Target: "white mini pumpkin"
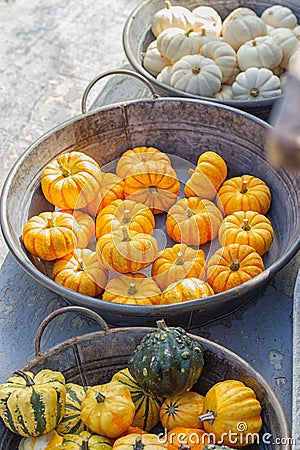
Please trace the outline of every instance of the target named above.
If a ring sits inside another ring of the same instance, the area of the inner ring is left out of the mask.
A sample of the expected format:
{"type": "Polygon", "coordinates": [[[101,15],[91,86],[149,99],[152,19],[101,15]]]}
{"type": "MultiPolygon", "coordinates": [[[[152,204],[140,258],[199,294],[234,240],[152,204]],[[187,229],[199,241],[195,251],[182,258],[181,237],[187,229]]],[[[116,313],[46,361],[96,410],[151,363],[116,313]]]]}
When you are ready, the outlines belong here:
{"type": "Polygon", "coordinates": [[[180,28],[187,31],[193,27],[195,18],[191,11],[186,8],[182,6],[172,6],[170,1],[166,0],[165,3],[166,7],[160,10],[155,13],[152,22],[152,31],[155,37],[156,37],[163,31],[168,28],[180,28]]]}
{"type": "Polygon", "coordinates": [[[190,33],[190,37],[193,37],[194,41],[195,39],[198,45],[199,53],[201,53],[201,50],[203,46],[209,42],[213,41],[222,42],[223,38],[214,34],[209,33],[208,31],[203,28],[199,31],[198,32],[194,32],[194,31],[190,33]]]}
{"type": "Polygon", "coordinates": [[[155,76],[162,71],[163,68],[171,64],[171,61],[167,58],[165,56],[161,55],[157,48],[157,42],[156,40],[152,42],[151,42],[147,48],[146,53],[142,54],[143,60],[143,65],[148,72],[155,76]]]}
{"type": "Polygon", "coordinates": [[[214,98],[216,98],[219,100],[224,100],[224,101],[228,100],[232,100],[233,98],[232,86],[223,84],[221,87],[221,90],[216,94],[215,94],[214,98]]]}
{"type": "Polygon", "coordinates": [[[237,75],[241,72],[240,68],[238,66],[234,68],[232,73],[226,82],[227,85],[232,85],[232,84],[235,80],[237,75]]]}
{"type": "Polygon", "coordinates": [[[222,28],[222,21],[221,17],[217,11],[213,8],[209,6],[200,6],[195,8],[192,12],[195,17],[194,30],[197,31],[204,29],[209,33],[218,36],[220,36],[222,28]]]}
{"type": "Polygon", "coordinates": [[[300,40],[300,25],[297,25],[297,26],[293,28],[293,32],[298,40],[300,40]]]}
{"type": "Polygon", "coordinates": [[[265,36],[267,33],[267,28],[265,22],[260,18],[256,16],[250,15],[244,16],[238,16],[231,20],[228,24],[223,34],[223,39],[227,42],[237,51],[241,45],[250,40],[260,36],[265,36]]]}
{"type": "Polygon", "coordinates": [[[160,82],[169,86],[171,85],[171,78],[172,70],[173,66],[166,66],[157,76],[157,80],[160,82]]]}
{"type": "Polygon", "coordinates": [[[281,94],[280,80],[271,70],[264,68],[256,68],[252,67],[243,72],[238,74],[235,81],[232,86],[233,96],[234,94],[233,100],[257,100],[275,97],[281,94]]]}
{"type": "Polygon", "coordinates": [[[290,8],[277,4],[266,9],[262,12],[261,17],[266,24],[270,25],[275,28],[286,28],[293,29],[297,24],[297,18],[290,8]]]}
{"type": "Polygon", "coordinates": [[[236,53],[230,45],[226,42],[210,41],[202,47],[201,51],[201,55],[208,58],[212,59],[220,69],[222,73],[222,83],[224,83],[228,80],[237,64],[237,57],[236,53]]]}
{"type": "Polygon", "coordinates": [[[274,38],[276,42],[282,50],[282,59],[280,65],[282,68],[287,69],[290,57],[295,51],[299,43],[297,38],[292,30],[287,28],[275,28],[270,32],[270,36],[274,38]]]}
{"type": "Polygon", "coordinates": [[[249,8],[245,7],[240,7],[236,8],[227,15],[223,21],[221,33],[223,35],[229,22],[235,18],[238,17],[251,15],[253,16],[257,16],[256,12],[253,10],[249,8]]]}
{"type": "Polygon", "coordinates": [[[215,62],[208,58],[206,58],[200,55],[190,55],[182,58],[177,62],[174,65],[172,69],[171,80],[171,86],[176,89],[191,93],[192,94],[201,96],[212,97],[219,91],[221,86],[222,72],[215,63],[215,62]]]}
{"type": "Polygon", "coordinates": [[[197,41],[190,35],[191,31],[186,32],[181,29],[177,28],[170,28],[165,30],[158,36],[157,41],[157,48],[160,53],[161,54],[173,62],[177,61],[184,56],[189,55],[195,54],[199,52],[199,47],[197,41]]]}
{"type": "Polygon", "coordinates": [[[240,47],[237,54],[238,65],[242,71],[244,71],[251,67],[254,67],[271,69],[278,66],[281,62],[283,56],[282,51],[280,47],[276,42],[274,38],[270,36],[261,36],[247,42],[240,47]]]}

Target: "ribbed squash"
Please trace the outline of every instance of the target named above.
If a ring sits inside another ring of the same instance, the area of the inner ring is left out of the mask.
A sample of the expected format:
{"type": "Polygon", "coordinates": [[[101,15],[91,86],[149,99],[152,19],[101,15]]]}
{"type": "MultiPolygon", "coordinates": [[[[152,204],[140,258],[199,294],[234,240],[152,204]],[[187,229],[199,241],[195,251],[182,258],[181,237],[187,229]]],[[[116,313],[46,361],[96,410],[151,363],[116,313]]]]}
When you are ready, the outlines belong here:
{"type": "Polygon", "coordinates": [[[57,450],[111,450],[110,439],[104,436],[93,434],[87,431],[83,431],[79,434],[68,434],[64,435],[62,443],[57,447],[57,450]]]}
{"type": "Polygon", "coordinates": [[[56,428],[56,431],[61,434],[79,434],[85,430],[85,426],[80,418],[81,408],[81,404],[85,396],[87,388],[73,383],[66,383],[66,394],[65,413],[63,418],[56,428]]]}
{"type": "MultiPolygon", "coordinates": [[[[210,441],[209,435],[205,433],[205,431],[200,429],[187,427],[181,427],[177,426],[167,433],[168,450],[203,450],[210,441]]],[[[214,450],[214,448],[210,449],[214,450]]]]}
{"type": "Polygon", "coordinates": [[[157,322],[157,329],[152,330],[144,336],[140,343],[135,349],[129,360],[128,368],[131,374],[144,391],[157,397],[166,397],[184,392],[192,387],[200,377],[204,363],[202,347],[189,337],[185,330],[179,327],[167,327],[164,321],[162,320],[157,322]]]}
{"type": "Polygon", "coordinates": [[[161,297],[161,304],[169,304],[180,303],[193,300],[196,300],[214,295],[214,292],[211,286],[206,282],[197,278],[185,278],[185,279],[175,282],[171,284],[162,292],[161,297]]]}
{"type": "Polygon", "coordinates": [[[162,426],[169,431],[176,427],[201,428],[203,424],[199,420],[199,415],[204,413],[204,397],[196,392],[184,392],[184,393],[165,399],[161,407],[160,414],[160,418],[162,426]]]}
{"type": "Polygon", "coordinates": [[[135,148],[125,151],[118,162],[116,169],[116,174],[121,178],[125,178],[132,174],[140,173],[144,168],[144,164],[148,162],[155,163],[171,165],[171,162],[168,156],[164,153],[156,148],[152,147],[135,147],[135,148]]]}
{"type": "Polygon", "coordinates": [[[157,284],[152,278],[147,278],[143,273],[136,273],[132,274],[128,274],[113,278],[107,283],[106,288],[101,298],[105,301],[123,304],[136,305],[155,305],[159,304],[161,291],[157,284]]]}
{"type": "Polygon", "coordinates": [[[38,436],[46,434],[55,428],[62,419],[64,414],[66,393],[65,382],[64,376],[59,372],[43,369],[35,375],[30,372],[25,372],[18,370],[5,383],[0,385],[0,415],[7,427],[13,432],[25,437],[34,436],[38,436]]]}
{"type": "Polygon", "coordinates": [[[153,450],[168,449],[167,445],[161,442],[160,438],[155,434],[141,434],[143,435],[135,434],[130,434],[120,438],[116,440],[113,446],[113,450],[153,450]]]}
{"type": "Polygon", "coordinates": [[[102,173],[100,188],[94,200],[82,209],[93,216],[97,216],[98,212],[102,210],[106,206],[118,199],[124,199],[124,184],[123,180],[116,175],[112,173],[102,173]]]}
{"type": "Polygon", "coordinates": [[[94,221],[90,215],[78,210],[66,209],[68,210],[60,210],[60,212],[71,214],[75,219],[78,225],[78,226],[74,228],[75,233],[77,238],[77,243],[76,247],[82,249],[86,248],[93,239],[95,234],[95,225],[94,221]]]}
{"type": "Polygon", "coordinates": [[[139,427],[146,431],[150,431],[159,421],[159,416],[162,399],[156,398],[145,393],[141,387],[137,383],[132,376],[127,368],[118,372],[112,377],[112,381],[115,381],[124,385],[129,389],[132,399],[135,405],[135,415],[134,420],[132,424],[133,427],[139,427]]]}
{"type": "Polygon", "coordinates": [[[19,443],[18,450],[55,450],[59,444],[63,441],[63,437],[58,434],[54,429],[45,435],[33,437],[23,437],[19,443]]]}

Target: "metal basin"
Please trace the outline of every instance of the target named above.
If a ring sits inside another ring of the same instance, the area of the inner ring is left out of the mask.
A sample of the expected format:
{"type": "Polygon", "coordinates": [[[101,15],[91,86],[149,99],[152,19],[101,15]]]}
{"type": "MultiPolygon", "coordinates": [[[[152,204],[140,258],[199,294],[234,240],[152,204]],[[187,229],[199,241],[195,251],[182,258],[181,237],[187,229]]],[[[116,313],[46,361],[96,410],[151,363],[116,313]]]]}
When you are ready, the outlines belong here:
{"type": "MultiPolygon", "coordinates": [[[[148,79],[156,88],[158,93],[163,96],[172,96],[203,99],[208,99],[203,97],[198,96],[175,89],[160,82],[143,67],[142,62],[142,54],[146,49],[150,42],[156,38],[151,31],[152,18],[156,12],[164,7],[162,0],[145,0],[131,13],[126,22],[123,31],[123,47],[129,62],[134,69],[148,79]]],[[[223,19],[234,9],[238,7],[247,7],[253,9],[259,15],[268,7],[277,4],[281,4],[292,9],[296,16],[300,19],[300,5],[298,0],[266,0],[262,1],[248,0],[209,0],[172,0],[172,5],[182,5],[191,10],[200,5],[208,5],[216,9],[223,19]]],[[[228,101],[209,98],[210,101],[232,106],[248,112],[267,121],[274,101],[281,97],[273,97],[268,99],[248,101],[227,100],[228,101]]]]}
{"type": "Polygon", "coordinates": [[[6,243],[19,264],[35,279],[73,304],[88,307],[99,312],[111,324],[117,326],[153,326],[156,320],[165,318],[170,325],[177,324],[189,329],[219,318],[239,308],[260,292],[268,280],[292,258],[300,247],[299,225],[300,187],[300,178],[284,170],[275,170],[269,163],[265,155],[264,142],[269,125],[259,119],[224,105],[191,99],[168,98],[164,99],[134,101],[101,108],[90,113],[78,116],[54,128],[32,144],[17,162],[6,179],[1,198],[1,226],[6,243]],[[56,283],[50,277],[52,265],[31,257],[25,250],[20,238],[24,224],[32,215],[55,208],[45,200],[40,187],[41,174],[47,163],[62,153],[76,149],[84,152],[96,159],[102,167],[118,159],[124,150],[141,145],[155,146],[172,156],[173,161],[184,161],[195,165],[199,154],[207,150],[216,150],[225,160],[229,168],[228,178],[248,173],[262,178],[270,188],[273,198],[269,216],[275,231],[275,239],[268,253],[264,256],[265,270],[260,275],[236,288],[207,298],[178,304],[153,306],[133,306],[106,302],[100,298],[92,298],[70,290],[56,283]]]}

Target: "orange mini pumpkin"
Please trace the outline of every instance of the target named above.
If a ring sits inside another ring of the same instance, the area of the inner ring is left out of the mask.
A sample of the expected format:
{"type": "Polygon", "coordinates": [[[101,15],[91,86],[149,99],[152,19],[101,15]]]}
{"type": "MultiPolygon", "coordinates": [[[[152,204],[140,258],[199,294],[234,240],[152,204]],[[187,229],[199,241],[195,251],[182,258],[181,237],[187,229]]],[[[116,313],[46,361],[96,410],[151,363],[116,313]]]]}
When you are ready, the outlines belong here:
{"type": "Polygon", "coordinates": [[[264,269],[264,264],[260,255],[251,246],[240,244],[229,244],[228,246],[219,248],[210,259],[207,266],[207,278],[208,282],[215,292],[216,294],[230,289],[236,287],[260,274],[264,269]]]}
{"type": "Polygon", "coordinates": [[[124,181],[116,175],[112,173],[102,173],[100,188],[94,200],[82,209],[87,212],[93,216],[97,216],[98,212],[111,203],[116,200],[124,198],[124,181]]]}
{"type": "Polygon", "coordinates": [[[192,277],[205,279],[205,256],[202,249],[194,249],[184,244],[175,244],[173,247],[164,249],[153,263],[152,268],[152,275],[159,286],[163,290],[167,288],[172,283],[183,279],[192,277]]]}
{"type": "Polygon", "coordinates": [[[170,430],[176,427],[202,428],[202,424],[199,419],[199,415],[204,413],[204,397],[196,392],[183,392],[185,393],[170,397],[165,399],[160,410],[160,418],[162,426],[169,431],[170,430]]]}
{"type": "Polygon", "coordinates": [[[151,234],[155,226],[155,220],[153,214],[149,208],[144,204],[135,202],[131,200],[126,199],[124,200],[116,200],[111,203],[100,211],[96,219],[96,236],[98,239],[102,236],[125,226],[130,230],[132,230],[141,233],[151,234]]]}
{"type": "Polygon", "coordinates": [[[214,294],[213,290],[209,284],[197,278],[187,278],[180,281],[172,283],[166,290],[162,292],[161,297],[161,304],[171,304],[184,302],[198,299],[207,297],[214,294]]]}
{"type": "Polygon", "coordinates": [[[250,210],[258,212],[262,214],[266,214],[270,208],[271,200],[271,193],[269,187],[262,180],[251,175],[243,175],[240,177],[236,177],[226,180],[218,191],[217,203],[219,208],[224,211],[225,216],[237,211],[246,211],[250,210]]]}
{"type": "Polygon", "coordinates": [[[211,151],[207,151],[200,155],[195,171],[191,169],[187,172],[192,175],[185,185],[184,192],[187,197],[197,196],[203,199],[204,198],[211,200],[215,197],[218,190],[226,178],[227,174],[227,165],[221,156],[216,153],[211,151]]]}
{"type": "Polygon", "coordinates": [[[97,243],[96,251],[99,255],[106,263],[108,267],[118,272],[123,273],[135,272],[143,269],[150,265],[156,258],[158,253],[158,244],[155,238],[148,234],[143,233],[139,233],[129,230],[125,226],[120,229],[100,237],[97,243]]]}
{"type": "Polygon", "coordinates": [[[73,251],[77,244],[77,239],[75,231],[77,223],[73,216],[70,214],[59,212],[43,212],[38,215],[31,217],[24,226],[22,234],[22,238],[25,248],[33,255],[45,260],[51,261],[60,258],[73,251]]]}
{"type": "Polygon", "coordinates": [[[95,235],[95,224],[93,219],[87,214],[79,210],[66,209],[68,210],[60,210],[60,212],[68,213],[72,215],[75,219],[78,225],[74,229],[77,239],[77,248],[83,249],[87,247],[88,245],[93,239],[95,235]]]}
{"type": "Polygon", "coordinates": [[[272,225],[269,219],[265,216],[259,213],[252,211],[239,211],[225,217],[220,227],[218,236],[221,246],[226,246],[233,243],[244,244],[249,245],[255,249],[262,257],[269,249],[272,243],[274,237],[274,233],[272,225]]]}
{"type": "Polygon", "coordinates": [[[170,165],[163,163],[154,163],[150,162],[144,163],[139,172],[126,177],[124,183],[124,191],[125,197],[144,204],[149,207],[154,214],[158,214],[167,210],[175,203],[180,192],[180,185],[175,170],[170,165]]]}
{"type": "Polygon", "coordinates": [[[103,290],[106,284],[108,276],[107,270],[100,264],[95,252],[88,249],[77,249],[71,253],[57,260],[54,264],[52,275],[53,280],[64,287],[88,296],[94,297],[100,294],[103,290]]]}
{"type": "Polygon", "coordinates": [[[176,427],[167,433],[168,450],[203,450],[206,445],[210,443],[210,436],[201,429],[184,427],[176,427]]]}
{"type": "Polygon", "coordinates": [[[167,232],[172,239],[176,242],[181,242],[190,245],[201,245],[213,239],[217,236],[219,228],[223,218],[221,211],[210,201],[206,199],[201,200],[199,197],[191,197],[189,198],[183,198],[177,201],[175,205],[171,207],[167,215],[166,226],[167,232]]]}
{"type": "Polygon", "coordinates": [[[41,181],[41,185],[43,193],[47,200],[52,204],[63,209],[81,209],[89,203],[93,201],[100,188],[101,182],[101,169],[97,162],[92,158],[81,152],[73,151],[68,153],[64,153],[60,155],[46,166],[42,174],[41,181]]]}
{"type": "Polygon", "coordinates": [[[135,147],[135,148],[125,151],[122,155],[118,162],[116,169],[116,174],[121,178],[125,178],[129,175],[135,173],[139,173],[143,170],[144,164],[150,161],[153,163],[157,163],[160,165],[163,163],[169,165],[171,164],[169,157],[167,155],[156,148],[152,147],[135,147]]]}
{"type": "Polygon", "coordinates": [[[161,291],[153,279],[147,277],[143,274],[137,273],[135,274],[126,274],[112,279],[107,283],[105,291],[102,296],[103,300],[116,303],[136,305],[154,305],[159,304],[161,291]]]}

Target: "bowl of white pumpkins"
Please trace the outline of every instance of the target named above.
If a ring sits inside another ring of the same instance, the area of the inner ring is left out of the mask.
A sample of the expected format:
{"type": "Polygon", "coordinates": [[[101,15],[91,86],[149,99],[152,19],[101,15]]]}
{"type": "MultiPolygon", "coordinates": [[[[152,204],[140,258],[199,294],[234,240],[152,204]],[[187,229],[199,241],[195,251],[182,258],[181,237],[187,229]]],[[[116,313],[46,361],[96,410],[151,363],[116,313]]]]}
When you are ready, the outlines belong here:
{"type": "Polygon", "coordinates": [[[300,45],[300,0],[280,2],[275,0],[261,1],[225,0],[146,0],[132,12],[126,21],[123,32],[123,44],[128,61],[135,70],[143,75],[153,84],[160,95],[206,99],[241,109],[267,120],[274,101],[283,94],[290,59],[300,45]]]}

